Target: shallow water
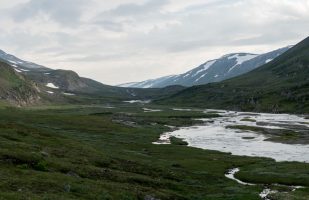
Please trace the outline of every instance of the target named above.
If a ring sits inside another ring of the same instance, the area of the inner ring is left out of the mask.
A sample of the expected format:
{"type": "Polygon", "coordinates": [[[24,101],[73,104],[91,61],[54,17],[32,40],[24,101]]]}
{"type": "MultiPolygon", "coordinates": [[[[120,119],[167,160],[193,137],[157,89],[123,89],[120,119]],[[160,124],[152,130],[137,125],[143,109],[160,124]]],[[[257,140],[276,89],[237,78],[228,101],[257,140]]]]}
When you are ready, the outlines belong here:
{"type": "Polygon", "coordinates": [[[160,112],[163,111],[159,109],[155,109],[143,108],[144,112],[160,112]]]}
{"type": "MultiPolygon", "coordinates": [[[[281,114],[252,113],[221,111],[220,109],[220,114],[224,117],[209,119],[205,119],[205,125],[184,128],[168,133],[162,134],[160,140],[155,144],[168,144],[169,142],[168,138],[171,136],[175,136],[183,139],[188,142],[189,146],[205,149],[216,150],[223,152],[229,152],[235,155],[262,157],[267,157],[275,159],[277,161],[296,161],[309,163],[309,145],[275,143],[270,141],[264,141],[268,138],[265,135],[251,131],[232,129],[227,129],[226,126],[233,125],[244,125],[262,127],[273,129],[284,129],[284,125],[301,126],[305,128],[305,129],[309,127],[309,120],[305,119],[301,116],[281,114]],[[256,122],[244,121],[240,121],[245,118],[249,118],[257,121],[256,122]],[[256,125],[261,123],[266,125],[256,125]]],[[[212,112],[215,110],[207,110],[204,112],[212,112]]]]}
{"type": "Polygon", "coordinates": [[[126,103],[135,104],[133,103],[147,104],[151,102],[151,100],[131,100],[127,101],[123,101],[126,103]]]}
{"type": "MultiPolygon", "coordinates": [[[[229,171],[229,172],[225,174],[225,177],[234,181],[235,181],[240,184],[244,185],[253,186],[258,185],[252,183],[244,182],[236,178],[235,176],[240,170],[239,168],[235,168],[230,170],[229,171]]],[[[265,186],[264,187],[264,188],[260,194],[258,195],[264,200],[270,200],[269,195],[274,194],[278,192],[277,190],[273,190],[269,188],[269,185],[265,186]]],[[[300,186],[293,186],[285,185],[273,184],[279,186],[289,187],[292,192],[296,191],[297,189],[301,189],[306,187],[300,186]]]]}

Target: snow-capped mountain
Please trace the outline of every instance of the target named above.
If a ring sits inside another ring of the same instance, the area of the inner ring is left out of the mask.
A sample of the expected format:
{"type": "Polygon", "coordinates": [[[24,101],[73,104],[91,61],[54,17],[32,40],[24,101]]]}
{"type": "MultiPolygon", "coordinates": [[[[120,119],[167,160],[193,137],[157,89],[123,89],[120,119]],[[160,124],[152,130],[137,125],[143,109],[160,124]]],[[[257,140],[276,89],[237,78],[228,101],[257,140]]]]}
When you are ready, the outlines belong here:
{"type": "Polygon", "coordinates": [[[206,62],[194,69],[187,72],[183,74],[177,75],[167,76],[156,79],[147,80],[142,82],[130,83],[119,85],[121,87],[148,88],[159,88],[168,86],[173,85],[180,85],[190,87],[190,86],[199,85],[205,84],[213,82],[218,82],[237,76],[241,75],[259,67],[271,61],[293,46],[289,46],[284,48],[278,49],[274,51],[259,55],[255,54],[247,53],[234,53],[225,55],[217,59],[211,60],[206,62]]]}
{"type": "Polygon", "coordinates": [[[170,75],[172,76],[165,76],[160,78],[147,80],[142,82],[137,82],[127,83],[119,85],[117,86],[121,87],[125,87],[142,88],[154,88],[158,85],[160,85],[160,84],[173,78],[174,77],[176,76],[174,75],[170,75]]]}
{"type": "Polygon", "coordinates": [[[14,67],[15,71],[20,72],[26,72],[31,70],[38,71],[45,71],[52,70],[41,65],[36,64],[31,62],[25,61],[14,56],[15,55],[8,54],[5,52],[1,50],[0,51],[0,61],[6,62],[8,64],[14,67]]]}

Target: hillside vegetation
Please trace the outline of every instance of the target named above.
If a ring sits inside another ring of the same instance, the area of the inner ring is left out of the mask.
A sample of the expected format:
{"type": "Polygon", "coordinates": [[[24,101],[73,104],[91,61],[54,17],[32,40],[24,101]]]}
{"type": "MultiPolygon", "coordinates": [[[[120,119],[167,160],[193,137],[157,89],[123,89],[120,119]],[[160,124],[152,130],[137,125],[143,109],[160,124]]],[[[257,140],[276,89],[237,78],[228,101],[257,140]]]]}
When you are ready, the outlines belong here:
{"type": "Polygon", "coordinates": [[[40,98],[38,94],[39,89],[37,88],[35,84],[28,80],[17,72],[10,66],[5,63],[0,62],[0,95],[1,101],[5,101],[9,103],[21,106],[24,105],[37,103],[40,98]]]}

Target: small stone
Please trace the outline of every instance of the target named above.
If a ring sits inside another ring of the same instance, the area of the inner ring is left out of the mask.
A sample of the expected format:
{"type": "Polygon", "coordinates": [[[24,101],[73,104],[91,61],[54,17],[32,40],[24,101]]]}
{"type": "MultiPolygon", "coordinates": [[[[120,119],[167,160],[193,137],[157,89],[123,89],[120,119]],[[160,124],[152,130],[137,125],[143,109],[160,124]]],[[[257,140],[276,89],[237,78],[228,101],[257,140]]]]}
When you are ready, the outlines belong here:
{"type": "Polygon", "coordinates": [[[41,153],[44,157],[48,157],[49,155],[47,152],[43,151],[41,151],[41,153]]]}
{"type": "Polygon", "coordinates": [[[66,184],[64,187],[64,189],[66,192],[70,192],[71,188],[70,184],[66,184]]]}

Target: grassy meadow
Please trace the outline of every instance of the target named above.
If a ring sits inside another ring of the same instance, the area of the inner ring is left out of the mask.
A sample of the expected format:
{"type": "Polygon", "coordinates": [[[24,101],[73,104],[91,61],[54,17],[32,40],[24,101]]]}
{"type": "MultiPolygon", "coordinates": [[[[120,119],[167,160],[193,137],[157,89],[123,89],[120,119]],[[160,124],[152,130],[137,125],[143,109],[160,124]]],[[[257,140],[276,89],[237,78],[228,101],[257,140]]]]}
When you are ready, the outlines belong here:
{"type": "MultiPolygon", "coordinates": [[[[174,111],[167,107],[146,107],[163,110],[159,112],[144,112],[143,107],[136,104],[119,104],[114,107],[96,106],[52,106],[25,108],[13,108],[2,105],[0,111],[0,199],[128,199],[217,199],[258,200],[264,184],[281,183],[279,184],[309,186],[309,164],[284,162],[278,163],[271,159],[235,156],[225,153],[188,147],[177,140],[170,145],[158,145],[152,144],[162,133],[172,130],[166,125],[179,127],[193,125],[202,122],[196,119],[205,118],[220,117],[219,113],[203,113],[199,111],[174,111]],[[239,167],[242,171],[236,176],[245,181],[262,184],[254,186],[241,185],[234,181],[223,176],[229,169],[239,167]]],[[[309,199],[309,189],[305,188],[293,192],[281,185],[280,192],[273,198],[284,199],[309,199]]]]}

